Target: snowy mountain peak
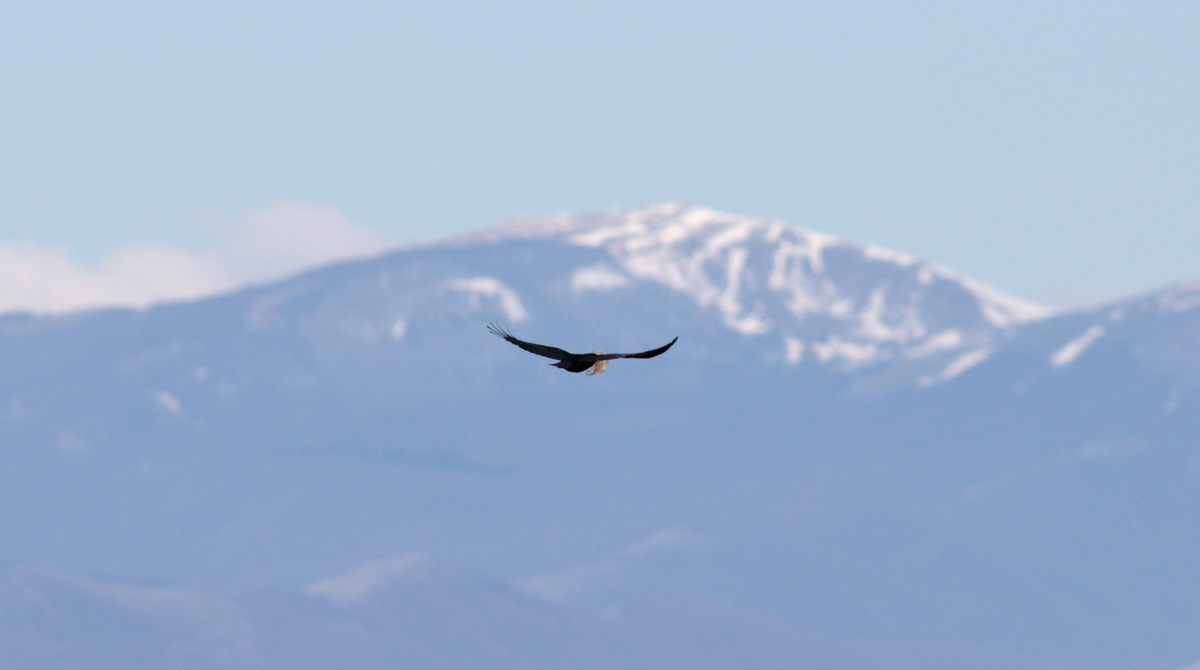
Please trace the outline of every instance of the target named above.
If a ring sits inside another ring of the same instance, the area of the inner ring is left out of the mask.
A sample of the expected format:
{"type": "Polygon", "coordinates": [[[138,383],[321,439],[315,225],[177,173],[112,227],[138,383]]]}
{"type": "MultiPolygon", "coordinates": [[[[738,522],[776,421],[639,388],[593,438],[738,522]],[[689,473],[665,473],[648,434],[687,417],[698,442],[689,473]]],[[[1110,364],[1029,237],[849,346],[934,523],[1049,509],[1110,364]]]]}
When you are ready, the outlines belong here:
{"type": "Polygon", "coordinates": [[[578,268],[571,279],[572,288],[581,293],[627,289],[639,281],[652,282],[692,297],[701,308],[715,310],[726,327],[742,335],[775,340],[769,358],[792,365],[808,359],[849,371],[889,361],[925,359],[937,368],[922,372],[924,383],[948,379],[986,358],[997,340],[1014,325],[1046,317],[1051,311],[897,252],[853,243],[792,225],[677,204],[664,204],[633,211],[610,211],[594,215],[559,215],[523,220],[492,229],[471,239],[475,242],[497,242],[515,239],[551,239],[575,246],[600,249],[607,253],[607,261],[578,268]]]}
{"type": "Polygon", "coordinates": [[[1194,280],[1176,285],[1156,293],[1154,298],[1161,313],[1167,314],[1192,310],[1200,307],[1200,280],[1194,280]]]}

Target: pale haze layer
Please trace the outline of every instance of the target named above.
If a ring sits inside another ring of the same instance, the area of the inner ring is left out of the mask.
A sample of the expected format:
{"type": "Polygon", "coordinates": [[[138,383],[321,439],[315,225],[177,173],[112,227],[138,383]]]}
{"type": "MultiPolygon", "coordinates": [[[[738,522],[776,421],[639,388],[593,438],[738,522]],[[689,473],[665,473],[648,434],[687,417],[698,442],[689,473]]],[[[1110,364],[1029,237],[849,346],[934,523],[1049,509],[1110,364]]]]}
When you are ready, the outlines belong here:
{"type": "Polygon", "coordinates": [[[252,211],[219,227],[220,243],[199,252],[188,252],[161,244],[137,244],[118,248],[106,254],[95,268],[77,262],[66,250],[48,249],[35,245],[0,245],[0,312],[20,311],[52,313],[111,306],[143,307],[158,302],[192,299],[227,291],[249,284],[281,278],[298,271],[333,261],[369,255],[385,247],[379,235],[351,223],[334,209],[288,205],[279,205],[260,211],[252,211]]]}
{"type": "MultiPolygon", "coordinates": [[[[1200,85],[1200,7],[1193,3],[890,3],[574,3],[523,3],[268,4],[8,3],[0,11],[0,269],[11,287],[43,268],[59,267],[35,308],[94,302],[119,289],[126,295],[188,295],[249,279],[240,268],[266,263],[259,248],[212,221],[242,221],[287,202],[356,226],[354,251],[454,234],[517,216],[684,202],[793,224],[924,258],[1023,297],[1059,306],[1091,302],[1200,275],[1200,85]]],[[[279,267],[296,267],[298,256],[285,248],[279,267]]]]}

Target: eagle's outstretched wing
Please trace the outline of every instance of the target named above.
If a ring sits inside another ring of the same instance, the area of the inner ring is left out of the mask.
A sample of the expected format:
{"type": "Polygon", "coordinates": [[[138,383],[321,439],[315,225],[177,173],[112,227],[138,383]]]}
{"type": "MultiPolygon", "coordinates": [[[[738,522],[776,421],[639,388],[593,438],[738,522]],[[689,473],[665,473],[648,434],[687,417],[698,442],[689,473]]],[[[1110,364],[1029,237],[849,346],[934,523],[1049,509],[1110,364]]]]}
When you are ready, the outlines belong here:
{"type": "Polygon", "coordinates": [[[518,339],[503,329],[494,324],[488,324],[488,331],[497,336],[527,351],[537,355],[561,361],[564,360],[577,358],[577,356],[566,351],[558,348],[523,341],[518,339]]]}
{"type": "Polygon", "coordinates": [[[677,341],[678,336],[669,343],[659,348],[643,352],[630,354],[591,354],[573,355],[582,361],[596,361],[609,360],[623,358],[631,358],[646,359],[655,357],[667,351],[677,341]]]}

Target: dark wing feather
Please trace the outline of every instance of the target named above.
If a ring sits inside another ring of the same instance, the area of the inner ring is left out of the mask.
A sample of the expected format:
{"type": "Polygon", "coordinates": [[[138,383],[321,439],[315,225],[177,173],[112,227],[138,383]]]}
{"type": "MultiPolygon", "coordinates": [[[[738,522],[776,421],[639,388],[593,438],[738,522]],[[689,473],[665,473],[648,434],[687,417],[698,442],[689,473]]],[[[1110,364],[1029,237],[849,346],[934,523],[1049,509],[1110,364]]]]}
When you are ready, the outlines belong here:
{"type": "Polygon", "coordinates": [[[610,360],[624,358],[631,358],[646,359],[655,357],[667,351],[679,339],[676,337],[669,343],[659,348],[643,352],[630,354],[594,354],[574,355],[581,360],[590,361],[610,360]]]}
{"type": "Polygon", "coordinates": [[[489,324],[488,329],[491,333],[531,353],[541,356],[557,360],[564,360],[577,357],[564,350],[557,348],[523,341],[516,338],[506,331],[502,329],[495,324],[489,324]]]}

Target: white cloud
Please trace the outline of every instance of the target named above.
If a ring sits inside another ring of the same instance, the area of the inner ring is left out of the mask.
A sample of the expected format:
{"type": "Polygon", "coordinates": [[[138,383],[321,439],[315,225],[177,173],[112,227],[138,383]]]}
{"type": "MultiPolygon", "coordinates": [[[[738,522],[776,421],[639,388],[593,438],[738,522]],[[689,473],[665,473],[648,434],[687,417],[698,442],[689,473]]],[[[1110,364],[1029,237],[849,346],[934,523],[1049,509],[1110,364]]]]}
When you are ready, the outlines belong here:
{"type": "Polygon", "coordinates": [[[62,312],[96,306],[121,305],[140,307],[161,300],[192,298],[231,286],[232,282],[211,260],[165,247],[143,245],[120,250],[106,258],[97,270],[76,265],[65,252],[28,245],[0,245],[0,311],[25,310],[42,313],[62,312]]]}
{"type": "Polygon", "coordinates": [[[351,222],[333,208],[281,204],[266,210],[250,212],[226,229],[225,238],[216,255],[223,266],[231,270],[240,281],[258,281],[276,278],[335,260],[366,256],[381,250],[387,245],[380,236],[351,222]]]}
{"type": "Polygon", "coordinates": [[[0,312],[27,311],[38,313],[58,313],[88,308],[118,306],[144,307],[157,302],[193,299],[237,288],[245,284],[280,278],[296,272],[337,260],[364,256],[382,250],[387,245],[377,234],[353,224],[333,208],[283,204],[264,210],[252,211],[221,227],[221,242],[207,251],[193,253],[158,244],[137,244],[117,249],[107,255],[95,269],[74,262],[66,251],[31,245],[0,245],[0,312]]]}

